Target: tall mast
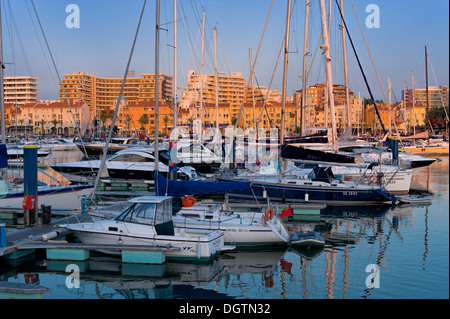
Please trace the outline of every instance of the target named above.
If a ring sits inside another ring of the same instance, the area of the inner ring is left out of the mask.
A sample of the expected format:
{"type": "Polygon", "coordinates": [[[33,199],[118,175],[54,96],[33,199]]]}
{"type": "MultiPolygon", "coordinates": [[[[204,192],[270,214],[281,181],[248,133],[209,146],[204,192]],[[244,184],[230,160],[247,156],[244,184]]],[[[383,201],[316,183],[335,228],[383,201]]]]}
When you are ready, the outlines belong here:
{"type": "MultiPolygon", "coordinates": [[[[284,55],[283,80],[282,78],[282,100],[281,121],[280,144],[280,151],[283,146],[284,142],[284,137],[285,123],[284,119],[285,115],[286,93],[287,68],[288,62],[289,37],[290,26],[291,6],[291,0],[288,0],[286,20],[285,42],[284,55]]],[[[281,182],[283,171],[282,167],[283,165],[280,157],[280,167],[279,171],[280,173],[280,182],[281,182]]]]}
{"type": "MultiPolygon", "coordinates": [[[[253,74],[251,74],[250,80],[251,78],[252,93],[252,97],[253,115],[253,123],[256,131],[256,113],[254,97],[254,89],[253,74]]],[[[249,53],[250,67],[250,72],[252,69],[252,53],[251,49],[249,49],[249,53]]]]}
{"type": "MultiPolygon", "coordinates": [[[[1,123],[0,121],[1,129],[1,144],[5,145],[6,143],[6,126],[5,115],[4,92],[4,68],[3,57],[2,36],[2,32],[1,9],[1,1],[0,4],[0,101],[1,123]]],[[[2,168],[0,177],[6,180],[7,176],[7,168],[2,168]]],[[[16,116],[16,120],[17,122],[17,118],[16,116]]]]}
{"type": "Polygon", "coordinates": [[[205,16],[206,12],[204,10],[202,20],[202,37],[201,58],[201,73],[200,86],[201,84],[200,91],[200,121],[201,125],[200,130],[200,143],[202,140],[202,132],[201,132],[203,128],[203,94],[204,78],[203,80],[204,72],[204,42],[205,22],[205,16]]]}
{"type": "Polygon", "coordinates": [[[283,145],[284,141],[284,137],[285,123],[284,118],[285,114],[286,94],[287,69],[288,61],[289,38],[290,25],[291,5],[291,0],[288,0],[287,14],[286,19],[285,44],[284,53],[284,65],[283,69],[282,90],[282,99],[281,122],[281,131],[280,144],[283,145]]]}
{"type": "Polygon", "coordinates": [[[406,100],[406,81],[404,81],[403,100],[404,118],[404,133],[406,136],[407,132],[407,117],[406,100]]]}
{"type": "Polygon", "coordinates": [[[1,10],[1,2],[0,5],[0,90],[1,120],[1,133],[2,139],[1,143],[6,145],[6,136],[5,117],[5,113],[4,94],[4,71],[3,73],[4,68],[3,57],[2,36],[2,31],[1,10]]]}
{"type": "Polygon", "coordinates": [[[412,85],[410,98],[412,101],[413,119],[412,117],[413,129],[413,133],[415,136],[416,132],[416,124],[415,120],[416,120],[415,108],[414,93],[414,79],[413,72],[411,72],[411,79],[412,85]]]}
{"type": "Polygon", "coordinates": [[[427,48],[425,45],[425,65],[426,83],[426,125],[428,134],[427,143],[428,145],[429,143],[429,134],[430,136],[429,127],[429,119],[428,115],[429,105],[428,84],[428,78],[427,53],[427,48]]]}
{"type": "Polygon", "coordinates": [[[324,45],[320,48],[325,49],[326,67],[327,83],[327,87],[329,106],[332,125],[332,142],[334,150],[337,151],[338,147],[337,143],[336,130],[335,110],[334,103],[333,87],[332,78],[331,62],[329,48],[330,48],[328,31],[326,17],[324,0],[320,0],[322,20],[323,35],[324,41],[324,45]]]}
{"type": "Polygon", "coordinates": [[[389,118],[389,122],[388,127],[390,136],[392,133],[392,121],[391,104],[391,84],[389,76],[388,78],[388,102],[389,118]]]}
{"type": "MultiPolygon", "coordinates": [[[[155,171],[159,171],[159,35],[160,13],[160,0],[156,0],[156,15],[155,48],[155,145],[154,159],[155,161],[155,171]]],[[[156,183],[155,186],[156,188],[156,183]]]]}
{"type": "Polygon", "coordinates": [[[215,28],[213,29],[214,37],[214,61],[215,81],[215,97],[216,117],[216,128],[218,131],[219,127],[219,112],[218,93],[218,80],[217,61],[217,29],[215,28]]]}
{"type": "Polygon", "coordinates": [[[349,101],[349,92],[348,73],[347,60],[346,41],[345,32],[344,17],[343,0],[340,0],[341,20],[342,35],[343,47],[344,69],[345,79],[345,87],[346,99],[347,121],[347,128],[350,132],[351,134],[352,130],[352,119],[349,101]]]}
{"type": "Polygon", "coordinates": [[[302,87],[302,100],[300,114],[300,135],[303,135],[305,130],[305,118],[306,96],[306,75],[307,53],[308,30],[308,22],[309,12],[310,0],[306,0],[305,15],[304,38],[303,64],[302,87]]]}
{"type": "Polygon", "coordinates": [[[177,0],[174,0],[174,66],[173,87],[173,129],[175,129],[177,124],[177,0]]]}

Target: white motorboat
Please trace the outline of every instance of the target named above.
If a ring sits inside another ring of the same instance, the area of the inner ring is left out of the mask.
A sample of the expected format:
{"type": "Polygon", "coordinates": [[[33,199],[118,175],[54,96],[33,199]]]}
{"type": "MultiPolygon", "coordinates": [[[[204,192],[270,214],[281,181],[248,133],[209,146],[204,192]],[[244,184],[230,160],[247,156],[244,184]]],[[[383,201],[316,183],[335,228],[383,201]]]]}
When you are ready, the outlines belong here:
{"type": "MultiPolygon", "coordinates": [[[[108,176],[116,180],[154,180],[154,171],[155,167],[154,148],[138,147],[134,147],[119,151],[105,161],[105,165],[107,170],[108,176]]],[[[50,167],[61,174],[72,182],[86,182],[86,180],[94,180],[101,164],[101,160],[88,160],[82,161],[53,164],[50,167]]],[[[195,169],[188,166],[183,166],[179,165],[177,168],[177,174],[179,179],[189,180],[190,179],[199,179],[201,178],[195,169]]],[[[167,175],[169,171],[169,166],[164,163],[160,162],[159,167],[160,172],[167,175]]],[[[164,153],[160,153],[160,158],[164,157],[164,153]]]]}
{"type": "Polygon", "coordinates": [[[173,216],[173,220],[176,228],[183,229],[188,231],[207,230],[219,230],[224,232],[224,238],[225,244],[233,245],[240,248],[247,247],[252,247],[252,248],[284,245],[289,243],[289,233],[284,224],[278,215],[274,214],[272,209],[268,208],[266,213],[259,211],[250,211],[246,212],[240,211],[233,212],[226,202],[222,204],[210,201],[197,203],[190,207],[184,207],[173,216]]]}
{"type": "MultiPolygon", "coordinates": [[[[174,227],[172,216],[172,197],[160,196],[142,196],[129,200],[130,206],[114,219],[102,220],[95,222],[63,225],[63,227],[73,232],[83,243],[95,245],[120,245],[143,246],[171,248],[179,248],[179,250],[171,250],[166,253],[166,260],[197,261],[201,262],[210,260],[219,254],[221,250],[229,248],[224,245],[224,232],[204,230],[191,231],[174,227]]],[[[117,250],[102,250],[98,250],[108,254],[119,254],[117,250]]]]}

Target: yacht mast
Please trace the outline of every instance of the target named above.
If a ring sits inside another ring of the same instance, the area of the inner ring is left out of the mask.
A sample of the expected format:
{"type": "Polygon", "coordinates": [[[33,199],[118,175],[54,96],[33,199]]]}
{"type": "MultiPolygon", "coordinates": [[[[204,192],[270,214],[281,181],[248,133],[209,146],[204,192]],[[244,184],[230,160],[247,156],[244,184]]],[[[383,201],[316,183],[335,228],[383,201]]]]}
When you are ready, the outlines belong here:
{"type": "Polygon", "coordinates": [[[4,68],[3,57],[2,36],[2,31],[1,10],[1,2],[0,4],[0,93],[1,115],[1,134],[2,138],[1,142],[2,144],[6,144],[6,135],[5,118],[5,114],[4,93],[4,68]]]}
{"type": "Polygon", "coordinates": [[[412,101],[412,105],[413,115],[412,119],[413,127],[413,133],[415,136],[416,132],[416,121],[415,123],[416,117],[415,111],[414,90],[414,79],[413,72],[411,72],[411,79],[412,85],[410,98],[412,101]]]}
{"type": "Polygon", "coordinates": [[[204,78],[203,80],[204,74],[204,42],[205,22],[205,16],[206,12],[204,10],[202,20],[202,37],[201,58],[201,68],[200,89],[200,121],[201,125],[200,130],[200,142],[202,142],[202,138],[203,120],[203,94],[204,78]]]}
{"type": "Polygon", "coordinates": [[[300,114],[300,133],[301,137],[304,133],[305,131],[305,118],[306,96],[306,70],[307,58],[308,24],[310,0],[306,0],[305,15],[304,38],[303,64],[302,87],[302,100],[300,114]]]}
{"type": "MultiPolygon", "coordinates": [[[[159,170],[159,42],[160,8],[160,0],[156,0],[156,11],[155,46],[155,141],[154,145],[155,149],[154,155],[155,161],[155,171],[158,172],[159,170]]],[[[155,193],[158,194],[157,190],[155,193]]],[[[156,182],[155,185],[156,188],[156,182]]]]}
{"type": "Polygon", "coordinates": [[[346,41],[345,32],[344,17],[343,0],[340,0],[341,20],[342,35],[343,47],[344,70],[345,78],[345,87],[346,99],[347,121],[347,129],[351,134],[352,132],[352,119],[349,101],[349,90],[348,75],[347,58],[346,41]]]}
{"type": "MultiPolygon", "coordinates": [[[[256,113],[254,95],[254,88],[253,75],[251,75],[252,96],[253,117],[253,122],[255,130],[255,133],[257,129],[256,124],[256,113]]],[[[252,52],[250,48],[249,50],[250,70],[251,72],[252,68],[252,52]]]]}
{"type": "MultiPolygon", "coordinates": [[[[280,153],[284,143],[284,137],[285,123],[284,119],[285,115],[286,93],[287,68],[288,62],[289,37],[290,26],[291,8],[291,0],[288,0],[286,20],[285,42],[284,55],[283,80],[282,78],[282,100],[281,121],[280,144],[280,153]]],[[[280,174],[280,183],[281,181],[283,172],[282,165],[283,167],[281,156],[280,158],[280,166],[279,170],[280,174]]]]}
{"type": "Polygon", "coordinates": [[[322,20],[322,24],[324,43],[325,44],[320,47],[325,50],[326,68],[327,82],[326,80],[327,86],[328,97],[332,128],[332,142],[334,150],[335,151],[339,150],[338,149],[336,133],[335,107],[334,102],[333,88],[332,77],[331,62],[329,48],[329,38],[326,17],[324,0],[320,0],[322,20]]]}
{"type": "Polygon", "coordinates": [[[216,129],[219,130],[219,112],[218,93],[218,80],[217,61],[217,29],[215,28],[213,29],[214,39],[214,61],[215,81],[215,98],[216,118],[216,129]]]}
{"type": "Polygon", "coordinates": [[[174,66],[173,87],[173,131],[176,127],[177,123],[177,0],[174,0],[174,66]]]}
{"type": "Polygon", "coordinates": [[[429,101],[428,76],[428,72],[427,53],[427,48],[425,45],[425,65],[426,83],[426,126],[428,134],[427,141],[428,146],[429,144],[429,137],[430,133],[429,122],[429,116],[428,112],[429,108],[429,101]]]}

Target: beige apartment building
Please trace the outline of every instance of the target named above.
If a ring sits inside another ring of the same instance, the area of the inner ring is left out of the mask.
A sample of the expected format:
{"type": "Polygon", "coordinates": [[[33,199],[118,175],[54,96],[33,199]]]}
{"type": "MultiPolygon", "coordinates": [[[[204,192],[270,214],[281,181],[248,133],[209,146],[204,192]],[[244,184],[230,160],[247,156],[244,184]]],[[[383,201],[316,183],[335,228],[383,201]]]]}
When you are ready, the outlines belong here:
{"type": "MultiPolygon", "coordinates": [[[[326,122],[330,127],[331,119],[331,114],[328,108],[326,116],[325,118],[326,100],[326,83],[318,83],[306,89],[306,103],[304,111],[305,121],[304,119],[305,127],[322,127],[326,126],[326,122]]],[[[335,117],[338,130],[343,131],[347,125],[348,121],[346,102],[346,89],[344,85],[333,84],[333,90],[335,105],[335,117]]],[[[362,129],[364,121],[364,112],[362,99],[349,90],[350,122],[353,130],[362,129]]],[[[302,92],[300,91],[294,93],[294,104],[300,107],[302,98],[302,92]]]]}
{"type": "MultiPolygon", "coordinates": [[[[182,96],[179,103],[181,108],[186,109],[199,104],[202,94],[203,96],[203,104],[215,104],[216,98],[216,93],[215,74],[203,74],[203,81],[201,75],[191,70],[188,75],[188,88],[182,91],[182,96]],[[203,86],[203,90],[201,90],[202,84],[203,86]]],[[[218,102],[221,103],[229,103],[230,117],[236,117],[239,111],[240,106],[243,100],[246,87],[246,81],[241,72],[236,72],[229,75],[223,73],[219,73],[217,78],[218,86],[217,84],[218,102]]],[[[206,126],[213,123],[204,123],[206,126]]],[[[200,110],[198,110],[198,116],[200,116],[200,110]]],[[[203,119],[209,122],[209,119],[203,119]]]]}
{"type": "Polygon", "coordinates": [[[22,105],[28,103],[34,103],[38,102],[39,85],[37,77],[27,76],[8,76],[4,78],[4,102],[18,105],[22,105]]]}
{"type": "Polygon", "coordinates": [[[64,102],[54,102],[52,103],[27,103],[22,105],[15,111],[12,104],[5,105],[7,110],[11,110],[6,114],[6,118],[10,130],[17,126],[22,131],[32,132],[36,134],[76,134],[76,127],[78,126],[82,133],[91,126],[91,115],[88,107],[86,103],[75,104],[70,106],[64,102]]]}
{"type": "MultiPolygon", "coordinates": [[[[429,108],[439,107],[443,107],[448,108],[449,104],[448,105],[449,97],[449,91],[447,85],[441,86],[429,86],[428,91],[428,98],[429,108]]],[[[402,95],[405,94],[405,99],[407,103],[412,103],[414,97],[414,103],[426,106],[427,104],[427,96],[425,88],[415,88],[414,90],[410,89],[403,92],[402,91],[402,95]]]]}
{"type": "MultiPolygon", "coordinates": [[[[116,101],[119,96],[123,78],[107,78],[99,77],[83,72],[75,72],[71,74],[65,74],[59,89],[59,97],[60,101],[66,101],[66,96],[70,104],[75,104],[79,101],[86,102],[95,118],[99,116],[100,111],[110,108],[115,108],[116,101]]],[[[142,74],[141,77],[127,77],[124,87],[123,96],[128,102],[155,101],[155,74],[142,74]]],[[[172,102],[172,77],[160,73],[158,78],[159,80],[159,101],[172,102]]]]}

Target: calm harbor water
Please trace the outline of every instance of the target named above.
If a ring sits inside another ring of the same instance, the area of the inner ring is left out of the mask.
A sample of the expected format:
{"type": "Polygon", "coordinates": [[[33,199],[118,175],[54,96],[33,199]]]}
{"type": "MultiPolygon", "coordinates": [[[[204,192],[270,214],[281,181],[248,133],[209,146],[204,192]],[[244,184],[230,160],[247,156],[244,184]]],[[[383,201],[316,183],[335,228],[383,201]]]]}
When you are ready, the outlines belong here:
{"type": "Polygon", "coordinates": [[[413,180],[433,194],[431,205],[413,205],[365,207],[326,208],[322,211],[319,219],[313,223],[295,222],[288,224],[289,228],[309,227],[321,232],[326,241],[325,247],[318,251],[295,251],[290,248],[277,251],[241,251],[224,254],[209,265],[170,263],[158,266],[121,264],[120,259],[98,256],[83,263],[75,263],[81,272],[79,286],[73,285],[70,268],[66,271],[69,262],[47,261],[43,255],[15,267],[0,266],[0,280],[20,283],[37,282],[50,290],[39,297],[43,299],[260,299],[449,299],[449,161],[447,157],[442,160],[415,172],[413,180]]]}

